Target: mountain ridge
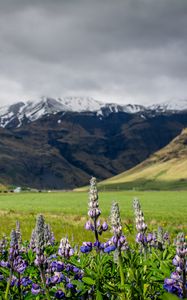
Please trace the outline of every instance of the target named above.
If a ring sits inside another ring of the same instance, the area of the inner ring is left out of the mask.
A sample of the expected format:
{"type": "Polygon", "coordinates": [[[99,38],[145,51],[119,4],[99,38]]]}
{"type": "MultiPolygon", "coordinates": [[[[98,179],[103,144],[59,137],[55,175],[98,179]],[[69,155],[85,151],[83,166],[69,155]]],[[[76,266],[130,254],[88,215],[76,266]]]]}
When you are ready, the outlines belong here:
{"type": "Polygon", "coordinates": [[[61,112],[76,112],[80,113],[85,112],[94,112],[101,117],[104,117],[112,113],[116,113],[123,112],[133,114],[139,113],[144,119],[148,116],[154,117],[155,115],[162,114],[168,114],[175,113],[179,111],[187,111],[187,100],[184,99],[179,102],[173,100],[173,103],[172,101],[151,105],[146,106],[135,104],[128,104],[124,105],[115,103],[106,103],[87,97],[72,97],[58,98],[56,99],[48,97],[41,97],[41,99],[34,101],[29,101],[25,102],[21,101],[14,104],[8,105],[0,108],[0,127],[9,128],[15,127],[19,127],[27,123],[35,121],[47,115],[55,114],[61,112]]]}
{"type": "Polygon", "coordinates": [[[0,126],[5,128],[6,127],[20,127],[25,120],[29,122],[35,121],[43,116],[48,115],[55,114],[59,112],[95,112],[102,117],[111,113],[123,112],[132,113],[140,111],[144,107],[140,105],[121,105],[113,103],[104,103],[100,101],[94,100],[93,98],[79,97],[73,97],[59,98],[55,99],[53,98],[43,97],[37,101],[18,102],[14,104],[5,106],[0,108],[0,126]]]}

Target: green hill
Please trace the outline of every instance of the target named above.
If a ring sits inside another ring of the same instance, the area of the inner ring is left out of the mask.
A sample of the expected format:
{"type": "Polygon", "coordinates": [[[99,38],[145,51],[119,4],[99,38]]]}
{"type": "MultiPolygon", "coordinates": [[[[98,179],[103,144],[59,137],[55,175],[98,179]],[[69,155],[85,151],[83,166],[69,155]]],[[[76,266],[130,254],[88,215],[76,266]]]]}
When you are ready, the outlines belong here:
{"type": "Polygon", "coordinates": [[[180,189],[187,189],[187,129],[184,129],[179,136],[178,136],[164,148],[157,152],[149,158],[135,167],[129,170],[111,178],[103,181],[98,186],[103,189],[138,189],[142,190],[153,189],[157,190],[180,189]]]}

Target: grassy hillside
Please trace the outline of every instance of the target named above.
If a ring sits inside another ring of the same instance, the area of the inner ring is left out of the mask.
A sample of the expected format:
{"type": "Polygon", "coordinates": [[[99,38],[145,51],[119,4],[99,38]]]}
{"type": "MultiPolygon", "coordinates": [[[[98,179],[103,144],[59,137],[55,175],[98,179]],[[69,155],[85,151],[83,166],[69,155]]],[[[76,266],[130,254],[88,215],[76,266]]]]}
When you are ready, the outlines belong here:
{"type": "Polygon", "coordinates": [[[184,129],[178,137],[165,147],[140,164],[126,172],[120,174],[107,180],[103,181],[99,184],[100,188],[109,189],[154,189],[187,189],[187,129],[184,129]]]}

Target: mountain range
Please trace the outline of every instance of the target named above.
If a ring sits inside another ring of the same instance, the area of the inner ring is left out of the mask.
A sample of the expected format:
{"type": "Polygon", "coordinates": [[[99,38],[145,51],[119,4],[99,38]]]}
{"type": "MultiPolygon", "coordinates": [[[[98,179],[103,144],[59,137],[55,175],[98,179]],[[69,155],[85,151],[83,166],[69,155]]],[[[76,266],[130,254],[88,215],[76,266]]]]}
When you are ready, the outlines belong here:
{"type": "Polygon", "coordinates": [[[145,106],[132,104],[126,105],[120,105],[113,103],[103,103],[90,98],[71,97],[54,99],[43,97],[37,101],[23,101],[0,108],[0,183],[43,188],[68,189],[87,184],[91,175],[95,175],[99,180],[116,175],[135,166],[147,158],[156,151],[164,147],[187,126],[187,100],[168,102],[159,105],[145,106]]]}

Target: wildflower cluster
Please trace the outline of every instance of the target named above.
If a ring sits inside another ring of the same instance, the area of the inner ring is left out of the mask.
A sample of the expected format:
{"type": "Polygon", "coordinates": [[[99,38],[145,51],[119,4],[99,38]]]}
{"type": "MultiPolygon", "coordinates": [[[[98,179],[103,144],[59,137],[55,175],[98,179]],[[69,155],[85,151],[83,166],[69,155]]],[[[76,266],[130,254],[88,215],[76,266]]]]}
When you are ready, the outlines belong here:
{"type": "Polygon", "coordinates": [[[84,242],[80,248],[76,245],[71,246],[67,236],[62,238],[59,243],[55,241],[53,232],[42,215],[37,216],[36,223],[29,242],[23,241],[19,222],[16,223],[16,228],[11,231],[10,239],[5,236],[0,240],[0,299],[8,300],[15,299],[27,300],[31,299],[46,300],[64,299],[68,300],[93,300],[97,299],[134,300],[145,299],[160,300],[165,291],[176,295],[183,299],[187,298],[187,242],[183,233],[178,234],[175,246],[170,243],[168,234],[160,226],[157,231],[147,233],[147,227],[139,200],[135,199],[133,203],[135,214],[135,223],[137,234],[133,239],[140,245],[141,254],[136,244],[127,242],[128,235],[124,236],[119,206],[117,202],[112,203],[110,218],[111,237],[107,240],[101,235],[108,229],[108,224],[100,220],[101,211],[99,207],[98,195],[95,178],[91,178],[88,211],[89,220],[85,224],[85,230],[91,230],[94,234],[93,242],[84,242]],[[169,279],[168,272],[172,266],[173,270],[169,279]],[[170,261],[173,256],[173,267],[170,261]]]}

